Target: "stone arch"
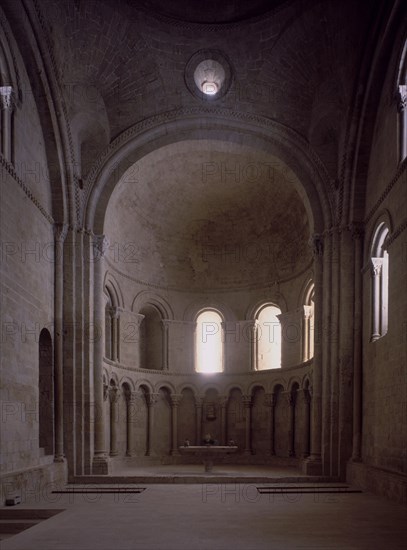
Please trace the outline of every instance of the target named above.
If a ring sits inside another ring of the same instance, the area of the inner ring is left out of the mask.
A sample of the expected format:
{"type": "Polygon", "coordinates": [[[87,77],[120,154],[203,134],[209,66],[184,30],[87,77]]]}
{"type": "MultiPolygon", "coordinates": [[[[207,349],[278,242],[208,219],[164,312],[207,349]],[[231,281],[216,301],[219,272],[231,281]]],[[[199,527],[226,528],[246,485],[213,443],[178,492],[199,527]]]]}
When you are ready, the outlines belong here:
{"type": "Polygon", "coordinates": [[[126,170],[144,155],[163,146],[180,140],[205,138],[249,143],[251,147],[267,151],[277,156],[282,163],[284,171],[291,179],[302,199],[307,212],[311,232],[321,233],[324,227],[329,227],[331,223],[331,207],[327,192],[331,182],[322,162],[304,139],[288,127],[271,120],[256,116],[209,108],[188,108],[155,116],[130,128],[118,136],[102,154],[89,174],[87,191],[86,226],[98,234],[103,233],[105,212],[113,189],[126,170]]]}
{"type": "Polygon", "coordinates": [[[143,290],[137,294],[133,300],[131,307],[131,311],[138,314],[145,304],[153,305],[160,312],[162,319],[174,320],[174,314],[170,304],[161,296],[158,294],[149,290],[143,290]]]}
{"type": "Polygon", "coordinates": [[[123,376],[119,381],[119,386],[122,387],[126,386],[126,389],[129,391],[135,391],[135,384],[133,380],[129,377],[127,376],[123,376]]]}
{"type": "Polygon", "coordinates": [[[298,389],[297,390],[301,387],[301,380],[299,376],[294,376],[290,378],[288,382],[288,391],[292,391],[294,386],[298,389]]]}
{"type": "Polygon", "coordinates": [[[208,310],[214,310],[218,312],[221,316],[225,322],[230,321],[236,321],[237,318],[232,309],[220,300],[215,300],[209,297],[207,298],[201,298],[191,303],[185,308],[183,316],[183,320],[186,322],[195,322],[197,317],[201,311],[208,310]]]}
{"type": "Polygon", "coordinates": [[[122,291],[120,285],[115,277],[111,272],[107,271],[104,278],[104,288],[108,290],[110,295],[112,299],[112,305],[115,307],[124,308],[124,300],[122,291]]]}
{"type": "Polygon", "coordinates": [[[195,399],[197,399],[199,395],[199,390],[197,386],[196,385],[189,382],[185,382],[176,388],[178,394],[181,394],[184,390],[188,389],[192,391],[194,395],[195,399]]]}
{"type": "Polygon", "coordinates": [[[275,393],[278,388],[281,387],[282,389],[282,391],[286,391],[286,382],[285,380],[280,378],[280,379],[275,380],[272,384],[271,390],[273,394],[274,393],[275,393]]]}
{"type": "Polygon", "coordinates": [[[253,382],[248,386],[247,393],[248,395],[252,395],[254,390],[256,390],[256,388],[260,388],[267,392],[267,385],[265,382],[255,381],[257,382],[253,382]]]}
{"type": "Polygon", "coordinates": [[[374,240],[376,233],[377,229],[381,224],[385,224],[388,230],[389,234],[387,238],[388,239],[390,238],[393,231],[393,226],[392,217],[390,213],[387,209],[384,209],[380,212],[379,212],[372,222],[371,226],[366,238],[365,257],[365,264],[369,262],[372,252],[374,245],[374,240]]]}
{"type": "Polygon", "coordinates": [[[254,320],[258,314],[258,312],[266,306],[271,305],[279,308],[282,313],[286,312],[288,309],[287,303],[284,297],[281,293],[277,293],[273,299],[269,299],[256,301],[256,303],[249,306],[246,312],[246,317],[245,315],[246,320],[254,320]]]}
{"type": "Polygon", "coordinates": [[[161,382],[157,382],[154,387],[155,388],[155,392],[159,392],[162,389],[166,389],[169,393],[170,395],[175,394],[177,393],[175,387],[172,383],[165,381],[159,381],[161,382]]]}
{"type": "Polygon", "coordinates": [[[243,394],[241,395],[245,394],[245,389],[243,385],[238,383],[230,383],[225,387],[224,392],[225,397],[228,397],[230,393],[233,389],[237,389],[243,394]]]}
{"type": "Polygon", "coordinates": [[[135,391],[140,391],[142,387],[146,389],[144,390],[149,394],[153,394],[154,392],[154,388],[150,381],[146,379],[138,379],[135,383],[135,391]]]}

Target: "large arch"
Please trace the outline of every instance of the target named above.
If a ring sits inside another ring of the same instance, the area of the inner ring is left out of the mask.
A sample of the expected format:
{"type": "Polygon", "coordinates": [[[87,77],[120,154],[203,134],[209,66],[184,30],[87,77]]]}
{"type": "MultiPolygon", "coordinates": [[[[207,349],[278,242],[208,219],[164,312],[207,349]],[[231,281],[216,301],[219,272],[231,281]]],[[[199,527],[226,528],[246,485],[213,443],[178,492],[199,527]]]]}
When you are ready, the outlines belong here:
{"type": "Polygon", "coordinates": [[[254,149],[265,151],[281,162],[281,168],[294,185],[302,200],[308,215],[311,233],[319,233],[332,224],[332,207],[328,198],[328,190],[332,184],[322,163],[306,141],[293,130],[270,119],[218,109],[181,109],[151,118],[126,130],[105,150],[91,171],[88,180],[85,220],[87,228],[97,234],[103,234],[105,213],[112,193],[117,183],[128,169],[130,178],[132,166],[145,155],[164,146],[178,141],[207,139],[228,141],[249,146],[254,149]]]}

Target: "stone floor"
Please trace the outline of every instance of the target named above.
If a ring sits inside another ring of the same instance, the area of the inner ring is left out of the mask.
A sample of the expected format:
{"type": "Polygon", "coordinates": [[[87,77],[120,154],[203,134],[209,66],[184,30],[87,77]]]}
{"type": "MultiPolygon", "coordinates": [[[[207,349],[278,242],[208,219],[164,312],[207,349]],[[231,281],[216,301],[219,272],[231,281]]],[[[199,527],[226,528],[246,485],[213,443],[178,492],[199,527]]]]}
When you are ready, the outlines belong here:
{"type": "MultiPolygon", "coordinates": [[[[372,550],[385,548],[389,550],[404,550],[407,546],[407,508],[365,493],[323,492],[321,487],[345,486],[332,483],[285,482],[287,472],[285,468],[266,473],[279,480],[271,484],[277,491],[273,494],[259,494],[257,487],[268,487],[271,483],[257,484],[249,480],[265,473],[265,467],[223,466],[215,473],[229,476],[227,482],[208,483],[207,474],[202,474],[200,483],[145,484],[113,483],[113,477],[105,479],[104,485],[76,484],[76,490],[113,490],[109,493],[95,493],[55,494],[45,490],[39,499],[25,499],[23,503],[15,508],[32,508],[63,509],[63,512],[1,542],[2,550],[202,550],[283,550],[287,549],[298,550],[372,550]],[[124,488],[146,487],[143,492],[134,494],[122,492],[124,488]],[[308,487],[311,493],[297,492],[296,487],[308,487]],[[234,482],[235,474],[240,476],[240,482],[234,482]]],[[[198,475],[195,465],[146,467],[141,473],[148,475],[198,475]]],[[[122,469],[121,475],[129,473],[122,469]]]]}

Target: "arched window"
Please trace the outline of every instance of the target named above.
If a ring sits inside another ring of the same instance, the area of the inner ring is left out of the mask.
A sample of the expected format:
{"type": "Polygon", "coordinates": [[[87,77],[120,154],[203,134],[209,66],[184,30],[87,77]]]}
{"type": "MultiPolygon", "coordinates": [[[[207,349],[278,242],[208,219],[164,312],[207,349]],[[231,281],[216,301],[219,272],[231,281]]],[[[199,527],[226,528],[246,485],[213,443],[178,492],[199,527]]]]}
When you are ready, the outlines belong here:
{"type": "Polygon", "coordinates": [[[113,328],[112,317],[113,305],[110,293],[107,290],[108,300],[105,306],[105,354],[106,358],[111,359],[113,358],[113,353],[112,355],[113,347],[113,328]]]}
{"type": "Polygon", "coordinates": [[[223,333],[223,319],[221,315],[218,311],[211,309],[200,312],[196,319],[195,342],[195,371],[202,373],[215,373],[223,371],[224,342],[223,333]]]}
{"type": "Polygon", "coordinates": [[[304,306],[303,328],[302,335],[302,358],[304,362],[313,358],[314,354],[314,285],[311,280],[305,293],[304,306]]]}
{"type": "Polygon", "coordinates": [[[274,305],[270,304],[261,307],[256,316],[256,336],[255,340],[256,350],[256,370],[263,370],[277,368],[281,368],[281,325],[278,317],[281,313],[280,309],[274,305]]]}
{"type": "Polygon", "coordinates": [[[387,333],[388,323],[388,299],[389,257],[386,248],[386,240],[389,234],[389,230],[385,222],[380,222],[375,231],[372,243],[370,259],[371,263],[372,287],[372,322],[371,341],[374,341],[383,336],[387,333]]]}
{"type": "Polygon", "coordinates": [[[398,105],[399,119],[398,123],[399,129],[399,159],[401,163],[407,156],[407,42],[405,42],[399,66],[398,81],[398,105]]]}
{"type": "Polygon", "coordinates": [[[119,309],[116,302],[114,293],[106,286],[105,291],[107,298],[105,309],[105,357],[113,361],[119,361],[120,355],[119,328],[120,324],[119,309]]]}
{"type": "Polygon", "coordinates": [[[140,310],[140,314],[144,316],[140,326],[140,355],[141,367],[145,369],[160,370],[164,370],[164,337],[162,317],[160,311],[153,305],[147,304],[140,310]]]}
{"type": "Polygon", "coordinates": [[[14,133],[13,128],[14,124],[13,115],[16,106],[19,102],[18,99],[20,91],[17,87],[17,72],[14,63],[14,56],[5,37],[6,37],[5,29],[2,27],[4,22],[0,22],[0,153],[8,162],[13,162],[14,133]]]}

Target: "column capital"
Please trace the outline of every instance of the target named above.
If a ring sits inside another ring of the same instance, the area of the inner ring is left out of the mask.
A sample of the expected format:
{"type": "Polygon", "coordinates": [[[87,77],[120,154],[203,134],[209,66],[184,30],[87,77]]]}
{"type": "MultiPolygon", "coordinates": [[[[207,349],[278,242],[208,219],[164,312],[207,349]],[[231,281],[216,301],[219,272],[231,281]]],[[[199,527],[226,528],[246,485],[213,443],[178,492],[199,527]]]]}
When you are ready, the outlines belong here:
{"type": "Polygon", "coordinates": [[[148,407],[150,407],[154,406],[157,402],[159,398],[159,394],[157,393],[150,393],[148,394],[146,399],[148,407]]]}
{"type": "Polygon", "coordinates": [[[354,222],[349,225],[349,227],[353,240],[355,240],[362,239],[364,235],[364,226],[362,223],[358,222],[354,222]]]}
{"type": "Polygon", "coordinates": [[[120,391],[118,387],[114,386],[113,386],[108,389],[109,394],[109,399],[111,403],[116,403],[118,400],[120,396],[120,391]]]}
{"type": "Polygon", "coordinates": [[[309,245],[311,246],[314,258],[322,258],[324,249],[324,239],[322,234],[316,234],[312,235],[309,241],[309,245]]]}
{"type": "Polygon", "coordinates": [[[125,397],[127,403],[134,403],[140,395],[141,394],[137,391],[131,390],[133,391],[127,391],[124,393],[125,397]]]}
{"type": "Polygon", "coordinates": [[[228,396],[226,395],[220,395],[218,398],[219,405],[222,407],[226,407],[226,406],[228,402],[228,396]]]}
{"type": "Polygon", "coordinates": [[[291,407],[293,407],[295,404],[295,399],[294,395],[292,391],[285,391],[287,392],[283,392],[283,394],[286,400],[286,403],[291,407]]]}
{"type": "Polygon", "coordinates": [[[103,386],[103,400],[106,401],[108,396],[109,387],[108,384],[104,383],[103,386]]]}
{"type": "Polygon", "coordinates": [[[407,85],[399,85],[398,90],[398,108],[400,112],[405,111],[407,107],[407,85]]]}
{"type": "Polygon", "coordinates": [[[311,400],[311,393],[308,388],[304,388],[301,390],[303,399],[306,404],[310,404],[311,400]]]}
{"type": "Polygon", "coordinates": [[[195,406],[196,408],[203,407],[204,401],[204,397],[200,396],[194,396],[195,398],[195,406]]]}
{"type": "Polygon", "coordinates": [[[270,407],[274,407],[275,405],[275,394],[273,393],[267,393],[266,395],[265,393],[264,405],[270,407]]]}
{"type": "Polygon", "coordinates": [[[14,92],[12,86],[0,86],[0,108],[3,110],[12,110],[14,106],[14,92]]]}
{"type": "Polygon", "coordinates": [[[375,278],[376,277],[380,276],[382,268],[383,263],[383,259],[381,258],[371,258],[371,266],[372,274],[375,278]]]}
{"type": "Polygon", "coordinates": [[[104,257],[109,246],[109,242],[106,236],[104,235],[97,235],[93,234],[92,237],[92,241],[94,252],[94,260],[97,261],[100,259],[104,258],[104,257]]]}
{"type": "Polygon", "coordinates": [[[245,408],[249,408],[252,404],[252,396],[250,395],[243,395],[242,397],[242,401],[243,405],[245,408]]]}
{"type": "Polygon", "coordinates": [[[115,306],[112,306],[108,308],[108,312],[111,318],[114,319],[118,319],[120,315],[120,310],[119,308],[115,306]]]}
{"type": "Polygon", "coordinates": [[[53,226],[55,241],[62,244],[64,242],[67,235],[68,234],[69,226],[68,224],[59,223],[55,223],[53,226]]]}
{"type": "Polygon", "coordinates": [[[178,407],[178,406],[182,399],[182,395],[180,394],[171,394],[170,397],[171,406],[174,407],[178,407]]]}

